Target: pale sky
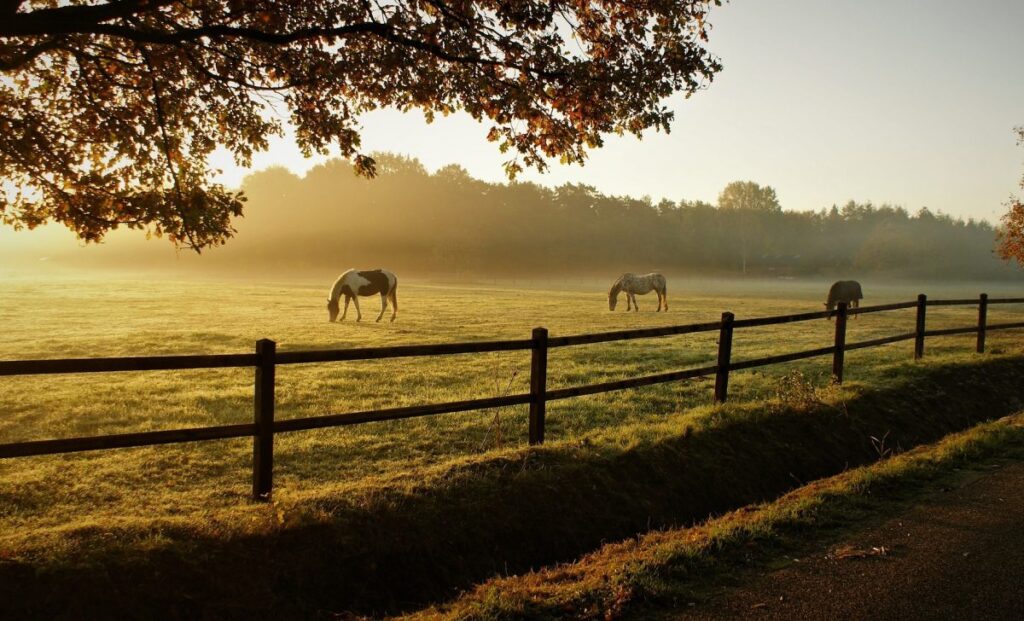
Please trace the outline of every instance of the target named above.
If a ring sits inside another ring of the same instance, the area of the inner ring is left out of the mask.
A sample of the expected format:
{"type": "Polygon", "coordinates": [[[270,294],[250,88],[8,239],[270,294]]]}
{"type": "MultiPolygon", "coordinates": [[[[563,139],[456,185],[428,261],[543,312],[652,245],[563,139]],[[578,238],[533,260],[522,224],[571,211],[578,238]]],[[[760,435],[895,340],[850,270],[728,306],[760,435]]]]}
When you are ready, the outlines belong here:
{"type": "MultiPolygon", "coordinates": [[[[751,180],[775,187],[784,209],[816,209],[849,200],[897,203],[913,211],[923,206],[958,216],[997,220],[1010,193],[1016,191],[1024,165],[1024,148],[1016,147],[1013,126],[1024,124],[1024,39],[1018,35],[1024,20],[1023,0],[737,0],[713,11],[710,49],[721,58],[725,68],[710,87],[687,100],[680,95],[668,102],[678,114],[671,135],[648,133],[641,142],[631,137],[608,137],[604,148],[592,152],[586,167],[553,165],[548,174],[526,173],[522,178],[551,186],[569,182],[592,184],[604,193],[715,201],[720,190],[732,180],[751,180]]],[[[484,138],[487,129],[461,114],[427,125],[420,115],[381,110],[364,118],[363,144],[366,151],[392,151],[416,157],[432,171],[448,163],[459,163],[477,178],[502,182],[504,156],[484,138]]],[[[280,163],[300,174],[324,158],[307,160],[285,139],[255,158],[254,171],[280,163]]],[[[226,159],[218,159],[225,184],[238,185],[246,173],[226,159]]]]}

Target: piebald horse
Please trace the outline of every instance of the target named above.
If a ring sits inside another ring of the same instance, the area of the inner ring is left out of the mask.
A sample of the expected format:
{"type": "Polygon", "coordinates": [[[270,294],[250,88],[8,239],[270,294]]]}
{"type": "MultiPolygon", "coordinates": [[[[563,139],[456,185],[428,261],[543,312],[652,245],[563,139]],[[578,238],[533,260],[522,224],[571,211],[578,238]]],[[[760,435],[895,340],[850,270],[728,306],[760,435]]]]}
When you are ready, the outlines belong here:
{"type": "Polygon", "coordinates": [[[381,298],[381,310],[376,321],[380,322],[390,300],[392,307],[391,321],[395,320],[398,308],[396,295],[397,279],[394,273],[381,269],[362,271],[349,269],[338,278],[333,286],[328,299],[327,308],[329,312],[329,319],[332,323],[338,318],[340,297],[345,296],[344,309],[340,320],[345,320],[350,300],[354,302],[357,313],[357,321],[361,321],[361,312],[358,297],[379,294],[381,298]]]}
{"type": "Polygon", "coordinates": [[[651,273],[643,275],[636,275],[629,272],[619,277],[612,286],[608,294],[609,308],[612,312],[616,308],[619,292],[626,293],[627,305],[627,311],[631,310],[638,311],[635,294],[646,294],[653,290],[658,294],[658,313],[663,309],[668,311],[666,278],[659,273],[651,273]]]}

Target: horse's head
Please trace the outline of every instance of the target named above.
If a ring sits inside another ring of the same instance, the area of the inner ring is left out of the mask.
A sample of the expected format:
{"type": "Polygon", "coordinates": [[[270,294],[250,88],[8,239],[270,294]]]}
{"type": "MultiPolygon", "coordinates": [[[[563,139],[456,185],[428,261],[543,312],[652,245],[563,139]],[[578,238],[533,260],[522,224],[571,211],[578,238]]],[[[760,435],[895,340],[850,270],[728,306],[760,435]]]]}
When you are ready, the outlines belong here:
{"type": "Polygon", "coordinates": [[[613,286],[608,295],[609,310],[614,311],[616,307],[618,298],[619,289],[617,286],[613,286]]]}
{"type": "Polygon", "coordinates": [[[329,322],[335,322],[340,310],[339,305],[339,301],[336,299],[329,299],[327,303],[327,309],[329,313],[329,322]]]}

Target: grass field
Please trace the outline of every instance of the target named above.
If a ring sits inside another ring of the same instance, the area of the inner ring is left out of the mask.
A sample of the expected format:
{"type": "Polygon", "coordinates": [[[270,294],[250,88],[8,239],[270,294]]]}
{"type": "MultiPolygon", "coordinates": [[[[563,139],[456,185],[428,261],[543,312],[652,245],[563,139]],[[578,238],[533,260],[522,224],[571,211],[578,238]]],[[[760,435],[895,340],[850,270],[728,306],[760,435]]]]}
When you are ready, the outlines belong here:
{"type": "MultiPolygon", "coordinates": [[[[669,282],[669,313],[655,313],[653,296],[641,297],[641,313],[609,312],[602,285],[578,281],[556,291],[541,283],[512,286],[401,282],[398,322],[375,324],[376,300],[365,299],[363,323],[328,324],[324,305],[327,286],[54,278],[46,280],[9,279],[0,302],[0,321],[5,328],[0,350],[2,360],[44,358],[250,352],[259,337],[277,340],[279,351],[528,337],[532,327],[542,326],[559,335],[716,320],[727,309],[740,318],[819,310],[828,283],[787,281],[669,282]]],[[[149,530],[157,546],[164,526],[180,526],[208,533],[258,531],[281,516],[273,508],[249,502],[251,443],[248,439],[0,460],[0,558],[56,554],[82,537],[117,528],[149,530]]],[[[279,505],[317,502],[320,498],[343,497],[356,504],[382,486],[414,488],[440,481],[450,464],[465,463],[522,447],[526,442],[525,407],[495,410],[281,435],[276,448],[275,499],[279,505]]],[[[252,415],[252,370],[240,369],[2,378],[0,382],[0,442],[250,422],[252,415]]],[[[528,389],[529,352],[291,366],[278,368],[277,417],[284,418],[500,395],[528,389]]],[[[591,451],[619,451],[648,442],[711,410],[711,380],[698,380],[555,402],[548,406],[548,443],[578,443],[591,451]]],[[[716,333],[554,349],[549,360],[549,389],[714,364],[716,333]]],[[[733,360],[829,345],[834,324],[818,321],[736,332],[733,360]]],[[[880,386],[921,365],[911,361],[912,341],[847,354],[846,392],[865,385],[880,386]]],[[[781,376],[798,368],[820,387],[827,384],[830,360],[821,358],[734,374],[729,397],[738,401],[773,398],[781,376]]],[[[865,284],[866,304],[911,300],[921,291],[937,297],[1020,295],[1011,289],[970,285],[865,284]]],[[[863,316],[850,322],[849,342],[913,330],[913,310],[863,316]]],[[[972,357],[972,336],[929,339],[925,366],[972,357]]],[[[929,329],[976,322],[974,307],[929,309],[929,329]]],[[[995,354],[1020,354],[1024,340],[1020,332],[990,333],[989,348],[995,354]]],[[[989,322],[1020,321],[1024,308],[991,307],[989,322]]]]}

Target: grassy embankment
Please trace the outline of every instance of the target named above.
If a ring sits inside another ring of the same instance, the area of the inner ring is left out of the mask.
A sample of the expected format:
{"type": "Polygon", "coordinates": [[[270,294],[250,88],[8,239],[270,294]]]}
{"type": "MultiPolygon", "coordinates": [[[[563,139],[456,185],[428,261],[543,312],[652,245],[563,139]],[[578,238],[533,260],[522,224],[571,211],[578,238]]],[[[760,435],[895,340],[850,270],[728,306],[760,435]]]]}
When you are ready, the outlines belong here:
{"type": "Polygon", "coordinates": [[[954,434],[935,444],[925,446],[803,486],[774,501],[746,507],[686,528],[660,530],[621,542],[609,544],[571,564],[555,566],[527,574],[490,580],[450,603],[408,615],[408,619],[603,619],[636,616],[647,618],[661,609],[670,610],[686,602],[702,600],[726,582],[735,582],[738,572],[749,572],[777,564],[787,555],[834,539],[845,531],[905,506],[932,488],[969,475],[961,471],[993,458],[1024,460],[1024,414],[1016,414],[954,434]]]}
{"type": "MultiPolygon", "coordinates": [[[[11,460],[0,463],[0,553],[7,579],[40,570],[36,584],[94,594],[78,601],[99,605],[95,592],[132,587],[182,612],[182,591],[219,610],[403,609],[493,574],[572,558],[609,538],[628,536],[659,525],[678,524],[780,493],[796,484],[878,456],[877,438],[902,449],[1015,407],[1020,336],[1004,333],[989,338],[993,356],[973,357],[968,337],[934,339],[923,364],[910,361],[909,343],[848,354],[847,386],[811,396],[791,387],[778,400],[779,378],[795,369],[804,371],[820,389],[826,384],[828,361],[821,359],[734,375],[731,406],[710,406],[710,382],[702,380],[560,402],[549,407],[548,445],[536,451],[525,448],[525,412],[519,408],[370,425],[282,436],[278,441],[275,504],[261,505],[247,501],[250,443],[242,440],[11,460]],[[964,413],[949,408],[972,399],[990,409],[964,413]],[[821,402],[811,417],[799,402],[821,402]],[[177,577],[173,589],[158,577],[170,572],[177,577]]],[[[322,308],[323,288],[122,282],[9,286],[0,313],[8,329],[0,358],[247,352],[256,338],[273,337],[285,349],[525,337],[536,324],[561,334],[706,321],[729,309],[744,317],[818,309],[819,287],[792,287],[785,292],[703,296],[676,286],[671,313],[609,314],[601,292],[554,292],[401,285],[399,323],[328,325],[322,308]]],[[[252,414],[250,370],[8,378],[0,389],[0,440],[9,441],[248,421],[252,414]]],[[[525,389],[528,355],[513,353],[452,358],[287,367],[279,370],[279,417],[485,396],[525,389]]],[[[715,334],[561,349],[551,354],[549,388],[711,363],[715,334]]],[[[736,337],[736,359],[828,344],[833,326],[825,321],[741,332],[736,337]]],[[[862,317],[851,324],[850,341],[910,330],[912,311],[862,317]]],[[[934,309],[929,326],[968,324],[975,318],[969,309],[934,309]]],[[[877,303],[913,298],[914,288],[877,288],[877,303]]],[[[1014,309],[994,309],[990,321],[1011,321],[1014,309]]]]}

